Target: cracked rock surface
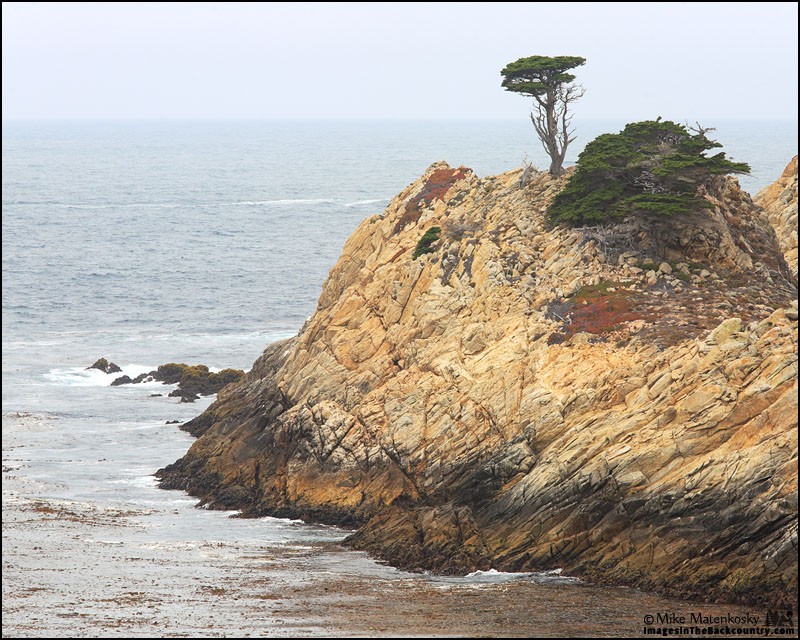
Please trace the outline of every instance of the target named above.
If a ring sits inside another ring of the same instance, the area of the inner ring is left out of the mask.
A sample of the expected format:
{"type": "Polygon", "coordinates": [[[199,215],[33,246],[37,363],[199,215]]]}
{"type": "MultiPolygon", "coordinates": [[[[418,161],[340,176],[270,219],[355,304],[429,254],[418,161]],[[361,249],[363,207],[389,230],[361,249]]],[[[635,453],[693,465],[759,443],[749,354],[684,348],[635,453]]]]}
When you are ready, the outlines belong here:
{"type": "Polygon", "coordinates": [[[520,189],[520,170],[482,179],[467,169],[437,163],[389,204],[385,212],[365,220],[350,238],[324,286],[316,311],[295,338],[270,345],[240,382],[226,387],[206,412],[184,426],[199,438],[184,457],[160,472],[163,487],[185,489],[213,508],[240,508],[248,515],[278,515],[359,527],[348,543],[404,568],[460,573],[489,568],[518,571],[556,568],[600,582],[632,585],[682,597],[761,604],[794,599],[797,585],[797,288],[768,218],[733,179],[720,179],[704,193],[713,207],[695,215],[657,223],[629,220],[601,229],[548,229],[544,211],[565,180],[537,173],[520,189]],[[411,259],[415,246],[429,227],[442,228],[432,253],[411,259]]]}

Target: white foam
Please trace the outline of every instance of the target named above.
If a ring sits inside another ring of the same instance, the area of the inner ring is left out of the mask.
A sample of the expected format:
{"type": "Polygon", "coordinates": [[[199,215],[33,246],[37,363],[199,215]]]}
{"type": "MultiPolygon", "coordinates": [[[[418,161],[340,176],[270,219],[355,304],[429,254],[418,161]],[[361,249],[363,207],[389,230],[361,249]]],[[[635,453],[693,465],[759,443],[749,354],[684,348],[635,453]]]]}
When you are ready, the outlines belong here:
{"type": "Polygon", "coordinates": [[[467,579],[482,582],[496,582],[500,581],[513,580],[530,577],[535,574],[528,572],[502,572],[493,568],[488,570],[480,570],[467,574],[464,579],[467,579]]]}
{"type": "Polygon", "coordinates": [[[355,201],[351,203],[348,203],[343,206],[347,207],[352,207],[362,205],[372,204],[384,202],[388,202],[389,198],[379,198],[377,199],[370,199],[355,201]]]}
{"type": "MultiPolygon", "coordinates": [[[[479,577],[494,576],[503,575],[503,572],[500,572],[493,568],[488,570],[478,570],[470,573],[465,576],[466,578],[479,577]]],[[[511,575],[527,575],[525,574],[508,574],[511,575]]]]}
{"type": "Polygon", "coordinates": [[[503,572],[492,568],[484,571],[479,570],[462,577],[454,577],[440,576],[432,577],[433,581],[442,585],[460,585],[466,587],[478,587],[519,580],[527,580],[538,583],[545,583],[552,582],[556,583],[575,582],[581,582],[578,578],[561,576],[563,569],[558,568],[541,572],[503,572]]]}
{"type": "Polygon", "coordinates": [[[113,379],[121,374],[107,374],[98,369],[87,369],[79,367],[73,367],[62,369],[58,368],[52,369],[44,374],[44,378],[50,382],[58,385],[67,386],[109,386],[113,379]]]}
{"type": "Polygon", "coordinates": [[[259,520],[268,523],[277,528],[304,526],[307,524],[301,519],[278,518],[271,516],[265,516],[257,519],[259,520]]]}
{"type": "Polygon", "coordinates": [[[111,375],[117,377],[123,375],[127,375],[132,378],[133,378],[144,373],[148,373],[156,369],[158,367],[147,365],[127,364],[121,367],[122,371],[111,375]]]}
{"type": "Polygon", "coordinates": [[[493,568],[488,570],[477,570],[466,575],[465,578],[491,578],[495,577],[502,578],[507,578],[526,577],[534,575],[559,575],[562,571],[561,568],[543,572],[502,572],[493,568]]]}
{"type": "Polygon", "coordinates": [[[87,369],[82,367],[60,368],[54,368],[44,374],[44,378],[54,384],[62,386],[110,386],[115,379],[124,375],[134,378],[143,373],[148,373],[157,367],[145,365],[129,364],[121,367],[122,371],[108,374],[98,369],[93,368],[87,369]]]}

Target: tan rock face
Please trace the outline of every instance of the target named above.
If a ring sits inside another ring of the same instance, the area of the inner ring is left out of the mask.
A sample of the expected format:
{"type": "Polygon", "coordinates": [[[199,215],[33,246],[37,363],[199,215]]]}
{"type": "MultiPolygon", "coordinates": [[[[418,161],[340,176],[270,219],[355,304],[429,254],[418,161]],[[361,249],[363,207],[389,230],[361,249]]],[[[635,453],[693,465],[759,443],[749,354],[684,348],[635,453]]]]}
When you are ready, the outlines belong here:
{"type": "Polygon", "coordinates": [[[765,209],[775,230],[785,257],[796,279],[798,272],[798,197],[798,159],[796,155],[787,166],[780,178],[774,183],[759,193],[755,200],[757,204],[765,209]]]}
{"type": "Polygon", "coordinates": [[[771,603],[794,595],[797,579],[797,295],[767,219],[733,180],[720,180],[706,195],[714,207],[696,217],[649,224],[631,220],[606,229],[547,229],[543,212],[564,182],[538,173],[520,190],[518,171],[484,179],[438,162],[390,203],[383,215],[367,218],[350,238],[324,286],[317,310],[296,338],[270,346],[241,382],[226,388],[207,412],[185,426],[199,437],[185,457],[161,472],[162,487],[187,489],[211,506],[242,508],[246,513],[301,517],[361,527],[349,542],[404,567],[457,573],[477,569],[528,570],[561,567],[574,574],[686,596],[771,603]],[[442,229],[433,252],[413,261],[411,255],[426,229],[442,229]]]}

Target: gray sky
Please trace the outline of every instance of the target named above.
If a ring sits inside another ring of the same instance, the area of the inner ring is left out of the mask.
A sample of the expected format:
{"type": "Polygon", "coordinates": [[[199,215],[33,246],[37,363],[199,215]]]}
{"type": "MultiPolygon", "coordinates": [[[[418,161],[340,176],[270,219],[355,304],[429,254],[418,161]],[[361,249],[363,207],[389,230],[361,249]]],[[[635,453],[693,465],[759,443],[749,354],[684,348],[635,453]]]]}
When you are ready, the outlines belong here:
{"type": "Polygon", "coordinates": [[[580,55],[588,62],[576,72],[587,93],[574,109],[580,117],[641,119],[662,116],[669,119],[797,118],[798,3],[373,3],[368,5],[343,3],[2,3],[2,93],[4,118],[289,118],[526,117],[530,99],[500,89],[500,70],[507,62],[529,55],[580,55]]]}

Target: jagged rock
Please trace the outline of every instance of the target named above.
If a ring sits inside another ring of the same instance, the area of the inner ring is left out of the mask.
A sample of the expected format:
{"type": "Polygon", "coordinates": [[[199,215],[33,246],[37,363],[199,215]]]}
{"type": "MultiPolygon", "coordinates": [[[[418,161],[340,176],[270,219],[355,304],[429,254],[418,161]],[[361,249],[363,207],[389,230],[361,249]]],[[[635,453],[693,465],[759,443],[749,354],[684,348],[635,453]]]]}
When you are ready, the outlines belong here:
{"type": "Polygon", "coordinates": [[[124,375],[115,379],[111,382],[110,386],[118,386],[132,383],[133,381],[128,375],[124,375]]]}
{"type": "Polygon", "coordinates": [[[180,398],[180,402],[185,403],[190,403],[196,401],[200,396],[199,394],[188,391],[184,389],[179,388],[174,390],[167,395],[170,397],[176,397],[180,398]]]}
{"type": "Polygon", "coordinates": [[[348,543],[403,567],[460,573],[490,566],[511,571],[562,568],[568,573],[690,597],[768,604],[794,598],[797,584],[797,324],[785,313],[798,294],[767,219],[732,179],[719,179],[706,190],[709,210],[649,227],[635,218],[605,230],[602,244],[592,230],[549,228],[543,214],[564,180],[537,173],[519,190],[519,170],[481,181],[470,171],[438,163],[391,201],[383,215],[366,219],[352,235],[326,281],[316,311],[297,337],[270,345],[239,382],[224,389],[205,413],[181,427],[200,437],[183,458],[159,472],[163,487],[187,490],[211,507],[241,509],[244,514],[292,517],[360,527],[348,543]],[[630,281],[628,258],[644,263],[706,264],[718,276],[682,283],[680,292],[665,276],[646,287],[630,281]],[[424,262],[410,257],[425,229],[452,221],[472,230],[461,237],[446,236],[424,262]],[[619,261],[633,238],[635,253],[619,261]]]}
{"type": "Polygon", "coordinates": [[[798,203],[797,199],[798,185],[798,159],[796,155],[787,166],[779,179],[774,183],[757,194],[755,202],[765,209],[774,228],[786,260],[796,280],[798,272],[798,203]]]}
{"type": "Polygon", "coordinates": [[[99,358],[94,364],[87,368],[87,370],[92,369],[98,369],[102,371],[107,374],[116,373],[121,372],[121,368],[115,364],[109,361],[105,358],[99,358]]]}

